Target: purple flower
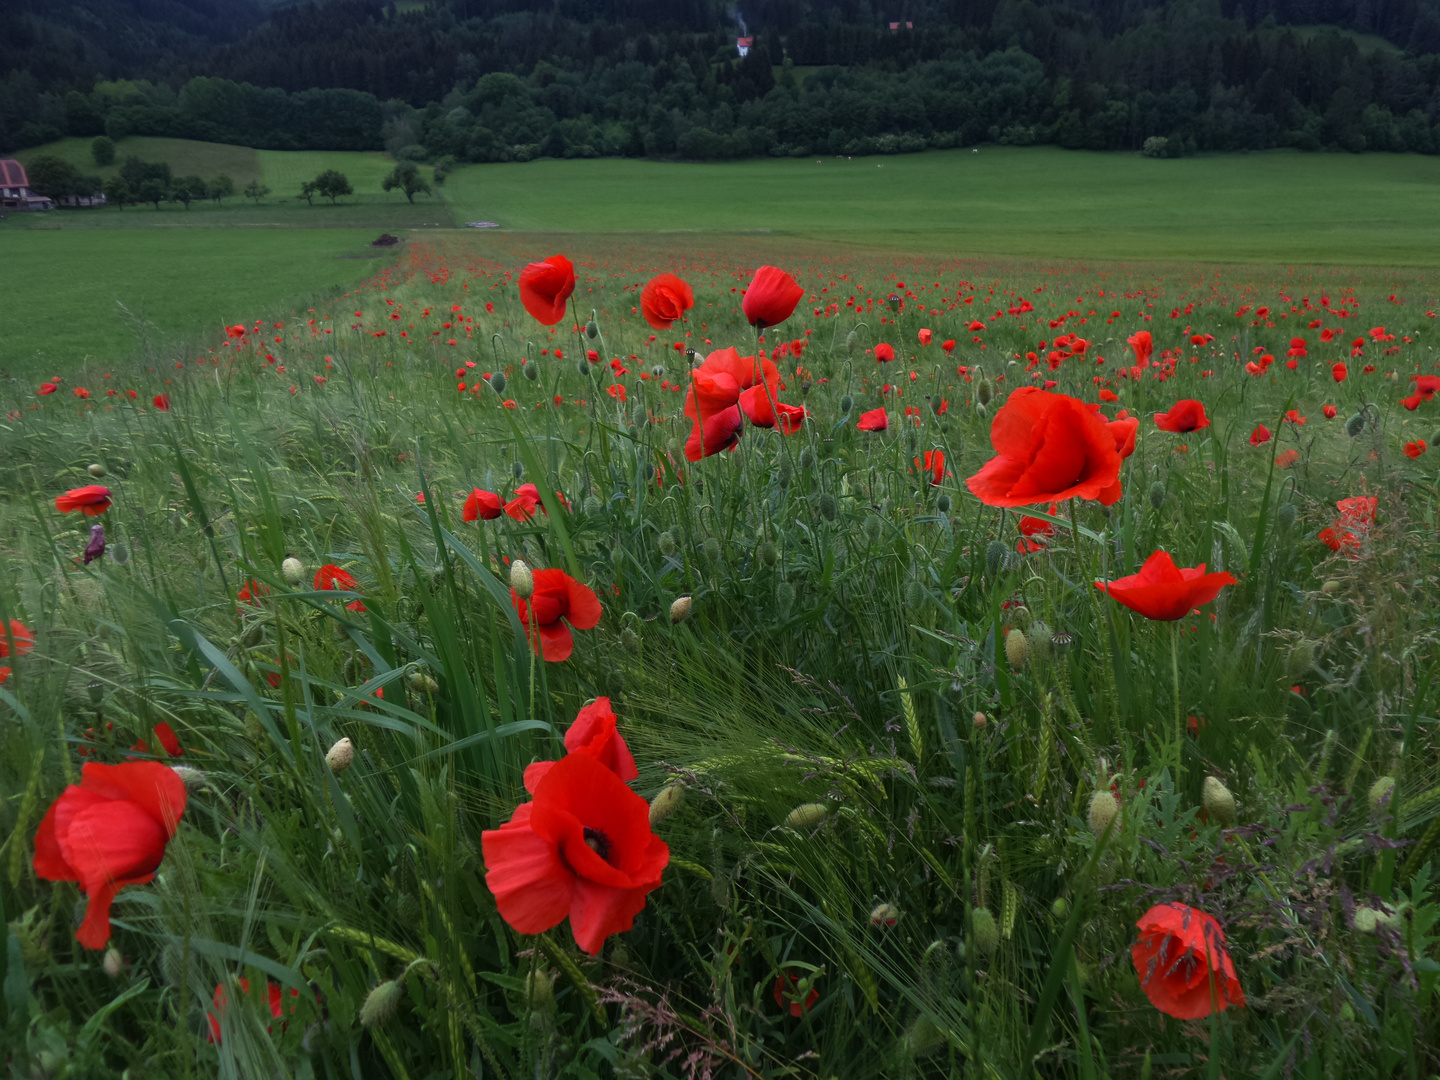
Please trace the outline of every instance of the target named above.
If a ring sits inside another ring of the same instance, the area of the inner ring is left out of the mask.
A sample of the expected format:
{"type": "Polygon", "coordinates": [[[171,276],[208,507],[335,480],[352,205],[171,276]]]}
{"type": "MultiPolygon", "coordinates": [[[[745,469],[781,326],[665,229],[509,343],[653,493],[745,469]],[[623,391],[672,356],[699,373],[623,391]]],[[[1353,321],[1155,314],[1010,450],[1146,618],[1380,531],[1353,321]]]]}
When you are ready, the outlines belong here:
{"type": "Polygon", "coordinates": [[[104,528],[100,523],[92,526],[90,539],[84,550],[84,564],[88,564],[94,560],[104,556],[106,544],[104,528]]]}

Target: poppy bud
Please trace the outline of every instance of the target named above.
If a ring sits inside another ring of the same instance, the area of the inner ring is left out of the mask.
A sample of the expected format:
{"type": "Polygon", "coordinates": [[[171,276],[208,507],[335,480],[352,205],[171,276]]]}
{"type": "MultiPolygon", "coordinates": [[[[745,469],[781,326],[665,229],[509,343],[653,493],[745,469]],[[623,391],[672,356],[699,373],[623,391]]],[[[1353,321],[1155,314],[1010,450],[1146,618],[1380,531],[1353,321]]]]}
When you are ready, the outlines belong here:
{"type": "Polygon", "coordinates": [[[649,819],[652,829],[666,819],[680,807],[684,801],[685,789],[681,784],[673,783],[664,788],[651,802],[649,810],[649,819]]]}
{"type": "Polygon", "coordinates": [[[531,971],[525,976],[523,997],[525,1005],[531,1010],[537,1012],[547,1011],[554,1002],[554,975],[544,971],[531,971]]]}
{"type": "Polygon", "coordinates": [[[1288,679],[1297,679],[1310,669],[1314,661],[1315,645],[1313,641],[1302,639],[1292,647],[1287,657],[1286,666],[1286,675],[1288,679]]]}
{"type": "Polygon", "coordinates": [[[815,825],[824,820],[829,811],[827,806],[822,803],[806,803],[795,807],[786,818],[783,824],[787,827],[794,829],[804,829],[815,825]]]}
{"type": "Polygon", "coordinates": [[[391,1018],[397,1010],[403,993],[403,984],[398,980],[388,980],[378,984],[368,994],[360,1010],[360,1019],[362,1026],[367,1027],[383,1024],[391,1018]]]}
{"type": "Polygon", "coordinates": [[[592,340],[599,336],[599,329],[593,317],[587,321],[585,328],[585,333],[586,337],[592,340]]]}
{"type": "Polygon", "coordinates": [[[1095,793],[1091,800],[1088,811],[1088,822],[1093,833],[1098,837],[1104,834],[1118,814],[1120,805],[1115,796],[1108,790],[1100,790],[1095,793]]]}
{"type": "Polygon", "coordinates": [[[623,647],[628,651],[633,653],[638,652],[640,645],[640,637],[632,627],[626,626],[621,633],[621,642],[623,647]]]}
{"type": "Polygon", "coordinates": [[[416,670],[409,673],[406,678],[406,682],[411,691],[417,693],[433,692],[438,689],[438,683],[421,671],[416,670]]]}
{"type": "Polygon", "coordinates": [[[895,926],[898,920],[899,912],[895,905],[888,903],[881,903],[874,907],[869,917],[870,924],[877,927],[886,926],[895,926]]]}
{"type": "Polygon", "coordinates": [[[1040,662],[1048,661],[1052,655],[1053,633],[1045,622],[1037,620],[1032,626],[1027,636],[1031,654],[1035,661],[1040,662]]]}
{"type": "Polygon", "coordinates": [[[289,585],[298,586],[304,581],[307,575],[305,564],[294,555],[290,553],[282,562],[281,567],[282,575],[289,585]]]}
{"type": "Polygon", "coordinates": [[[528,600],[534,593],[534,580],[532,572],[523,559],[516,559],[511,563],[509,575],[509,583],[512,590],[521,600],[528,600]]]}
{"type": "Polygon", "coordinates": [[[901,299],[899,295],[895,293],[891,293],[886,297],[886,302],[891,308],[892,312],[898,312],[901,303],[901,299]]]}
{"type": "Polygon", "coordinates": [[[1395,779],[1390,776],[1382,776],[1373,783],[1369,790],[1367,798],[1371,815],[1376,817],[1390,805],[1395,786],[1395,779]]]}
{"type": "Polygon", "coordinates": [[[942,494],[938,496],[936,506],[939,513],[944,514],[948,514],[951,508],[951,500],[947,494],[942,494]]]}
{"type": "Polygon", "coordinates": [[[778,556],[777,550],[774,544],[768,540],[764,540],[758,545],[756,550],[759,561],[765,566],[770,567],[774,566],[777,560],[778,556]]]}
{"type": "Polygon", "coordinates": [[[722,556],[722,547],[718,538],[711,536],[705,539],[702,545],[702,549],[705,556],[712,564],[718,564],[722,556]]]}
{"type": "Polygon", "coordinates": [[[1321,591],[1324,595],[1333,595],[1339,591],[1340,587],[1340,582],[1332,579],[1326,581],[1322,584],[1321,591]]]}
{"type": "Polygon", "coordinates": [[[618,545],[611,550],[610,560],[614,569],[619,570],[623,567],[626,556],[625,550],[618,545]]]}
{"type": "Polygon", "coordinates": [[[1356,413],[1347,420],[1345,427],[1346,434],[1352,438],[1356,438],[1363,432],[1365,424],[1365,416],[1361,413],[1356,413]]]}
{"type": "Polygon", "coordinates": [[[993,913],[987,908],[974,909],[972,916],[972,935],[975,945],[984,956],[992,955],[998,947],[1000,938],[999,930],[993,913]]]}
{"type": "Polygon", "coordinates": [[[326,763],[333,773],[338,774],[343,772],[350,767],[353,762],[355,753],[354,743],[347,737],[343,737],[330,748],[325,757],[326,763]]]}
{"type": "Polygon", "coordinates": [[[185,786],[187,790],[191,790],[203,787],[207,780],[205,773],[198,769],[187,766],[171,766],[172,770],[185,786]]]}
{"type": "Polygon", "coordinates": [[[1068,916],[1069,910],[1069,905],[1067,899],[1062,896],[1056,898],[1052,904],[1051,911],[1053,917],[1057,919],[1064,919],[1068,916]]]}
{"type": "Polygon", "coordinates": [[[1163,482],[1155,481],[1150,487],[1148,496],[1151,506],[1157,511],[1161,509],[1166,501],[1167,491],[1163,482]]]}
{"type": "Polygon", "coordinates": [[[496,372],[490,377],[489,384],[496,394],[501,394],[506,390],[507,381],[505,375],[501,372],[496,372]]]}
{"type": "Polygon", "coordinates": [[[87,468],[87,472],[93,477],[97,479],[104,478],[107,474],[106,467],[100,463],[92,463],[87,468]]]}
{"type": "Polygon", "coordinates": [[[1007,660],[1013,668],[1018,669],[1024,666],[1029,650],[1029,645],[1025,633],[1017,627],[1010,630],[1005,639],[1004,648],[1007,660]]]}
{"type": "Polygon", "coordinates": [[[976,711],[972,718],[972,723],[977,730],[980,730],[987,726],[988,720],[984,712],[976,711]]]}
{"type": "Polygon", "coordinates": [[[936,1053],[946,1045],[946,1036],[930,1017],[923,1014],[917,1018],[903,1038],[903,1048],[906,1053],[915,1057],[924,1057],[936,1053]]]}
{"type": "Polygon", "coordinates": [[[855,330],[851,330],[847,335],[845,342],[845,346],[847,354],[853,356],[859,344],[859,335],[855,330]]]}
{"type": "Polygon", "coordinates": [[[129,561],[129,551],[125,544],[118,543],[111,546],[110,551],[110,557],[117,565],[126,565],[129,561]]]}
{"type": "Polygon", "coordinates": [[[775,601],[778,614],[783,618],[788,614],[795,600],[795,589],[788,581],[781,580],[776,586],[775,601]]]}
{"type": "Polygon", "coordinates": [[[577,373],[584,377],[588,378],[592,376],[591,367],[585,359],[581,357],[576,366],[577,373]]]}
{"type": "Polygon", "coordinates": [[[1234,825],[1237,816],[1236,803],[1233,795],[1223,783],[1213,776],[1206,776],[1202,787],[1202,804],[1205,810],[1207,820],[1224,828],[1234,825]]]}
{"type": "Polygon", "coordinates": [[[1354,929],[1359,933],[1372,934],[1376,932],[1378,923],[1378,914],[1375,909],[1367,906],[1360,906],[1355,909],[1353,920],[1354,929]]]}
{"type": "Polygon", "coordinates": [[[974,408],[976,415],[982,420],[986,418],[988,414],[986,407],[984,404],[977,403],[974,408]]]}
{"type": "Polygon", "coordinates": [[[677,624],[685,620],[691,612],[693,605],[693,597],[686,595],[677,598],[670,607],[670,619],[673,624],[677,624]]]}
{"type": "Polygon", "coordinates": [[[1297,509],[1293,503],[1286,502],[1281,504],[1277,510],[1276,519],[1280,529],[1287,530],[1295,524],[1298,514],[1297,509]]]}
{"type": "Polygon", "coordinates": [[[907,608],[912,612],[917,612],[925,606],[926,594],[922,584],[919,580],[913,579],[907,584],[905,598],[907,608]]]}
{"type": "Polygon", "coordinates": [[[813,467],[814,463],[814,452],[809,446],[802,448],[798,456],[798,460],[799,466],[803,469],[809,469],[813,467]]]}
{"type": "Polygon", "coordinates": [[[882,534],[883,524],[878,516],[873,514],[866,517],[862,526],[862,532],[868,543],[873,544],[878,542],[882,534]]]}
{"type": "Polygon", "coordinates": [[[838,512],[838,503],[835,496],[829,492],[823,492],[818,499],[818,508],[820,513],[827,521],[835,522],[838,512]]]}
{"type": "Polygon", "coordinates": [[[527,380],[533,382],[537,381],[538,377],[538,367],[534,362],[528,361],[522,362],[522,373],[527,380]]]}
{"type": "Polygon", "coordinates": [[[988,379],[982,378],[977,385],[975,396],[977,403],[981,406],[987,405],[994,397],[993,386],[988,379]]]}
{"type": "Polygon", "coordinates": [[[993,577],[997,575],[1005,560],[1008,550],[1004,542],[999,540],[992,540],[986,548],[986,571],[988,576],[993,577]]]}
{"type": "Polygon", "coordinates": [[[782,456],[777,460],[776,468],[778,479],[781,487],[787,487],[793,476],[793,467],[788,456],[782,456]]]}
{"type": "Polygon", "coordinates": [[[842,415],[848,415],[853,407],[853,397],[847,393],[841,397],[839,404],[842,415]]]}
{"type": "Polygon", "coordinates": [[[662,531],[657,540],[657,545],[662,555],[668,558],[673,556],[676,552],[676,545],[674,537],[670,531],[662,531]]]}
{"type": "Polygon", "coordinates": [[[1437,430],[1431,437],[1429,444],[1432,447],[1440,448],[1440,430],[1437,430]]]}

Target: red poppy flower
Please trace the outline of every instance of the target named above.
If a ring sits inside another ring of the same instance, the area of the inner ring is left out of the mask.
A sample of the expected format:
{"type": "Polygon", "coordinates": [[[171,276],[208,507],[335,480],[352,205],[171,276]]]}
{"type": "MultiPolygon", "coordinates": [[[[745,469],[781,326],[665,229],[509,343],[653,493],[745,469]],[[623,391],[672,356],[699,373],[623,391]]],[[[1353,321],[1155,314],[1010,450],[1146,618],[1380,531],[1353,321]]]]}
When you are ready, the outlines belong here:
{"type": "Polygon", "coordinates": [[[967,480],[968,489],[987,505],[1006,507],[1058,501],[1074,497],[1099,500],[1105,505],[1113,504],[1121,495],[1119,472],[1121,458],[1114,435],[1104,419],[1079,399],[1026,386],[1015,390],[996,414],[991,427],[991,440],[998,454],[967,480]]]}
{"type": "MultiPolygon", "coordinates": [[[[583,754],[597,759],[626,783],[639,777],[639,773],[633,757],[617,728],[617,720],[608,697],[601,697],[581,709],[565,735],[564,744],[568,754],[583,754]]],[[[524,774],[524,787],[533,795],[540,781],[556,763],[549,761],[535,763],[527,767],[524,774]]]]}
{"type": "Polygon", "coordinates": [[[663,273],[652,278],[643,289],[640,303],[641,313],[647,323],[656,330],[668,329],[674,321],[683,318],[685,312],[694,307],[694,297],[692,289],[685,281],[673,274],[663,273]]]}
{"type": "Polygon", "coordinates": [[[1151,333],[1145,330],[1141,330],[1127,338],[1127,342],[1135,352],[1137,363],[1143,366],[1151,358],[1153,351],[1153,341],[1151,333]]]}
{"type": "Polygon", "coordinates": [[[1106,426],[1115,440],[1116,449],[1122,460],[1132,455],[1135,449],[1139,425],[1139,419],[1135,417],[1128,417],[1108,422],[1106,426]]]}
{"type": "Polygon", "coordinates": [[[1284,421],[1297,426],[1302,426],[1307,422],[1308,418],[1299,414],[1298,410],[1290,409],[1284,415],[1284,421]]]}
{"type": "Polygon", "coordinates": [[[162,721],[153,726],[152,732],[156,740],[169,757],[174,757],[182,756],[184,752],[183,748],[172,727],[166,721],[162,721]]]}
{"type": "Polygon", "coordinates": [[[1347,530],[1328,527],[1318,533],[1317,538],[1334,552],[1348,551],[1355,553],[1361,546],[1361,540],[1357,535],[1347,530]]]}
{"type": "Polygon", "coordinates": [[[862,413],[857,424],[857,429],[863,431],[883,431],[888,429],[888,417],[885,409],[881,407],[862,413]]]}
{"type": "Polygon", "coordinates": [[[813,986],[805,997],[803,1003],[795,996],[796,992],[790,989],[798,984],[799,978],[792,972],[787,972],[776,979],[773,989],[773,995],[777,1005],[785,1007],[787,1003],[791,1017],[800,1018],[818,1002],[820,994],[813,986]]]}
{"type": "Polygon", "coordinates": [[[1335,418],[1337,414],[1337,410],[1335,406],[1326,404],[1322,408],[1322,413],[1326,419],[1331,419],[1335,418]]]}
{"type": "Polygon", "coordinates": [[[170,407],[170,398],[168,394],[161,394],[153,396],[152,403],[155,408],[160,411],[169,411],[170,407]]]}
{"type": "Polygon", "coordinates": [[[684,452],[687,459],[693,462],[731,448],[738,442],[743,424],[740,407],[736,405],[709,416],[703,423],[697,420],[694,424],[685,444],[684,452]]]}
{"type": "Polygon", "coordinates": [[[52,382],[47,382],[41,384],[37,391],[38,396],[47,396],[55,393],[59,386],[52,382]]]}
{"type": "Polygon", "coordinates": [[[1332,378],[1337,383],[1345,381],[1348,376],[1348,366],[1343,362],[1336,362],[1332,367],[1332,378]]]}
{"type": "Polygon", "coordinates": [[[1197,1020],[1232,1006],[1245,1006],[1246,1000],[1235,971],[1221,926],[1212,916],[1182,903],[1174,902],[1154,906],[1137,921],[1141,933],[1130,954],[1146,996],[1158,1010],[1178,1019],[1197,1020]]]}
{"type": "Polygon", "coordinates": [[[84,920],[75,936],[83,947],[102,950],[111,936],[109,913],[114,897],[124,886],[151,882],[186,806],[187,794],[183,783],[172,768],[157,762],[130,762],[117,765],[84,764],[81,785],[70,785],[50,807],[35,834],[34,871],[45,880],[77,882],[89,900],[84,920]]]}
{"type": "Polygon", "coordinates": [[[757,270],[744,296],[742,309],[749,323],[762,329],[782,323],[792,315],[796,306],[804,294],[804,289],[787,273],[774,266],[764,265],[757,270]]]}
{"type": "Polygon", "coordinates": [[[918,331],[917,337],[921,346],[929,346],[933,339],[932,331],[928,329],[923,328],[918,331]]]}
{"type": "Polygon", "coordinates": [[[269,594],[270,590],[267,585],[250,578],[237,593],[237,600],[243,603],[252,604],[261,597],[269,594]]]}
{"type": "Polygon", "coordinates": [[[505,510],[504,503],[498,494],[474,488],[466,500],[462,509],[462,520],[468,522],[479,520],[489,520],[500,517],[505,510]]]}
{"type": "Polygon", "coordinates": [[[519,806],[511,820],[500,828],[481,833],[487,884],[506,923],[522,934],[546,932],[568,916],[578,946],[596,955],[609,935],[630,929],[648,894],[659,886],[669,858],[669,847],[650,829],[648,804],[597,758],[573,752],[554,764],[536,784],[533,801],[519,806]]]}
{"type": "MultiPolygon", "coordinates": [[[[210,1028],[208,1038],[211,1043],[218,1044],[222,1041],[220,1016],[228,1005],[224,984],[218,984],[212,998],[216,1011],[207,1013],[207,1020],[210,1028]]],[[[273,1019],[283,1019],[283,997],[281,989],[278,984],[267,980],[267,1006],[273,1019]]],[[[250,989],[249,980],[242,976],[237,979],[241,991],[248,996],[250,989]]],[[[299,997],[298,991],[293,988],[289,992],[292,998],[299,997]]],[[[294,1014],[296,1006],[293,1002],[290,1007],[290,1012],[294,1014]]],[[[267,1032],[273,1030],[267,1027],[267,1032]]]]}
{"type": "Polygon", "coordinates": [[[1159,621],[1176,621],[1195,608],[1213,600],[1224,586],[1236,583],[1237,579],[1227,572],[1205,573],[1205,563],[1195,568],[1177,568],[1170,554],[1158,549],[1147,560],[1138,573],[1106,583],[1098,580],[1095,585],[1123,605],[1149,619],[1159,621]]]}
{"type": "Polygon", "coordinates": [[[1406,456],[1412,459],[1418,458],[1425,452],[1427,444],[1424,440],[1415,440],[1404,445],[1404,452],[1406,456]]]}
{"type": "Polygon", "coordinates": [[[62,495],[56,497],[55,504],[58,512],[67,513],[77,509],[87,516],[100,516],[111,506],[110,489],[102,485],[86,485],[66,492],[62,495]]]}
{"type": "Polygon", "coordinates": [[[943,451],[938,450],[924,451],[923,468],[920,457],[913,460],[915,471],[929,473],[931,486],[940,486],[946,473],[945,466],[945,456],[943,451]]]}
{"type": "Polygon", "coordinates": [[[1338,523],[1346,527],[1366,531],[1375,522],[1378,509],[1378,497],[1368,496],[1355,496],[1337,501],[1336,506],[1340,513],[1338,523]]]}
{"type": "Polygon", "coordinates": [[[874,353],[877,363],[883,363],[893,361],[895,357],[895,353],[893,347],[887,343],[881,342],[875,346],[874,353]]]}
{"type": "Polygon", "coordinates": [[[1157,412],[1154,417],[1156,426],[1162,430],[1179,433],[1187,433],[1210,426],[1210,421],[1205,412],[1202,402],[1192,399],[1179,400],[1168,412],[1157,412]]]}
{"type": "Polygon", "coordinates": [[[572,263],[562,255],[554,255],[541,262],[528,264],[521,272],[519,279],[520,298],[525,309],[540,323],[550,326],[556,325],[564,319],[566,302],[575,288],[576,280],[572,263]]]}
{"type": "MultiPolygon", "coordinates": [[[[318,569],[315,576],[313,586],[316,591],[338,590],[343,591],[359,591],[358,584],[351,574],[334,564],[325,564],[318,569]]],[[[347,609],[359,612],[363,612],[367,610],[363,602],[357,599],[345,605],[347,609]]]]}
{"type": "Polygon", "coordinates": [[[571,656],[573,644],[570,626],[582,630],[592,629],[600,620],[603,610],[595,592],[557,568],[533,571],[534,591],[528,602],[512,591],[512,600],[522,623],[530,629],[530,610],[534,611],[538,640],[534,645],[547,662],[562,662],[571,656]]]}
{"type": "MultiPolygon", "coordinates": [[[[504,506],[504,513],[519,521],[529,521],[538,507],[548,515],[535,483],[525,483],[516,489],[515,498],[504,506]]],[[[556,496],[564,507],[568,510],[569,506],[563,495],[557,492],[556,496]]]]}
{"type": "Polygon", "coordinates": [[[8,658],[11,654],[11,643],[13,639],[14,654],[18,656],[30,652],[34,647],[35,641],[33,633],[18,620],[13,619],[9,620],[9,633],[5,633],[0,625],[0,658],[8,658]]]}
{"type": "Polygon", "coordinates": [[[1415,390],[1422,400],[1428,402],[1440,391],[1440,376],[1430,375],[1412,375],[1411,380],[1415,385],[1415,390]]]}
{"type": "Polygon", "coordinates": [[[1249,440],[1252,446],[1259,446],[1269,441],[1272,434],[1270,430],[1263,424],[1257,424],[1252,433],[1249,440]]]}
{"type": "Polygon", "coordinates": [[[948,354],[952,352],[956,345],[956,341],[953,339],[948,339],[941,344],[942,350],[948,354]]]}
{"type": "Polygon", "coordinates": [[[1276,466],[1282,469],[1287,469],[1293,466],[1300,458],[1300,452],[1293,447],[1284,451],[1276,457],[1275,462],[1276,466]]]}

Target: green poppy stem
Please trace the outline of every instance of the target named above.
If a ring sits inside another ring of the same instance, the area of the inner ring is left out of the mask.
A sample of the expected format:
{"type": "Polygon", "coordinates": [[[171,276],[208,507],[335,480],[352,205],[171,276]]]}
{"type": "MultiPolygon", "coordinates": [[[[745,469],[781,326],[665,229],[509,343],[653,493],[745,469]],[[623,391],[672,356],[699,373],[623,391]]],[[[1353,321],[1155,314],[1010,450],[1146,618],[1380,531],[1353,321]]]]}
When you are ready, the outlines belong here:
{"type": "Polygon", "coordinates": [[[1180,620],[1173,620],[1171,624],[1171,660],[1175,713],[1176,781],[1178,789],[1180,775],[1183,767],[1183,749],[1184,727],[1180,694],[1179,651],[1180,620]]]}

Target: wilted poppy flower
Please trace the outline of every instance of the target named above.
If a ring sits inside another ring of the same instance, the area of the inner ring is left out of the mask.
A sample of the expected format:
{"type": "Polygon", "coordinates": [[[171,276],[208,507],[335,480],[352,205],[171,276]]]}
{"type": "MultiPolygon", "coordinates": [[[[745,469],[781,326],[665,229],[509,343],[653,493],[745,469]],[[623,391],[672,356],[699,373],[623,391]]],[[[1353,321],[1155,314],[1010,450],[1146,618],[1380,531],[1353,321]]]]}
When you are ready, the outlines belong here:
{"type": "Polygon", "coordinates": [[[87,485],[79,488],[72,489],[56,497],[55,504],[58,512],[67,513],[77,509],[87,516],[100,516],[111,506],[110,489],[102,485],[87,485]]]}
{"type": "Polygon", "coordinates": [[[1213,600],[1224,586],[1236,583],[1237,579],[1227,572],[1206,573],[1204,563],[1195,568],[1178,568],[1167,551],[1157,550],[1146,561],[1139,573],[1108,582],[1095,581],[1096,586],[1123,605],[1149,619],[1159,621],[1174,621],[1182,618],[1195,608],[1213,600]]]}
{"type": "Polygon", "coordinates": [[[1141,330],[1127,338],[1127,342],[1134,351],[1137,363],[1143,366],[1151,357],[1153,353],[1153,341],[1151,333],[1145,330],[1141,330]]]}
{"type": "Polygon", "coordinates": [[[1109,506],[1121,496],[1119,473],[1121,459],[1115,437],[1103,417],[1079,399],[1024,386],[1014,391],[997,413],[991,425],[991,441],[998,454],[966,481],[970,491],[986,505],[1008,507],[1058,501],[1070,498],[1096,499],[1109,506]]]}
{"type": "Polygon", "coordinates": [[[1259,446],[1269,441],[1272,435],[1271,431],[1263,424],[1257,424],[1252,433],[1249,439],[1252,446],[1259,446]]]}
{"type": "Polygon", "coordinates": [[[511,820],[500,828],[481,833],[487,883],[503,919],[519,933],[536,934],[550,929],[569,916],[576,943],[588,953],[598,954],[607,936],[630,929],[648,894],[659,886],[669,858],[669,847],[650,829],[648,804],[597,758],[573,752],[554,764],[536,784],[533,801],[519,806],[511,820]]]}
{"type": "Polygon", "coordinates": [[[874,353],[877,363],[883,363],[893,361],[895,357],[895,353],[893,347],[887,343],[881,342],[876,345],[874,349],[874,353]]]}
{"type": "Polygon", "coordinates": [[[920,457],[913,460],[916,472],[925,472],[929,474],[931,486],[937,486],[941,484],[946,473],[945,466],[945,456],[943,451],[938,450],[924,451],[923,468],[920,457]]]}
{"type": "Polygon", "coordinates": [[[1137,921],[1141,933],[1130,953],[1143,990],[1154,1007],[1172,1017],[1187,1020],[1199,1019],[1232,1006],[1245,1006],[1246,1000],[1235,971],[1221,926],[1212,916],[1182,903],[1174,902],[1154,906],[1137,921]]]}
{"type": "Polygon", "coordinates": [[[766,264],[758,269],[745,293],[742,303],[742,310],[751,325],[762,329],[782,323],[792,315],[796,306],[804,294],[804,290],[787,272],[766,264]]]}
{"type": "Polygon", "coordinates": [[[76,881],[89,900],[84,920],[75,936],[83,947],[102,950],[111,936],[109,913],[114,897],[124,886],[151,882],[186,806],[187,794],[183,783],[173,769],[158,762],[130,762],[117,765],[84,764],[81,785],[70,785],[50,807],[35,834],[34,869],[37,876],[50,881],[76,881]]]}
{"type": "Polygon", "coordinates": [[[1175,403],[1168,412],[1157,412],[1154,417],[1156,426],[1162,430],[1178,433],[1186,433],[1205,428],[1211,424],[1205,412],[1202,402],[1192,399],[1183,399],[1175,403]]]}
{"type": "Polygon", "coordinates": [[[519,279],[519,290],[522,303],[531,316],[544,325],[556,325],[564,319],[566,302],[575,288],[576,280],[572,263],[562,255],[554,255],[541,262],[528,264],[521,272],[519,279]]]}
{"type": "Polygon", "coordinates": [[[98,523],[91,526],[91,536],[83,552],[83,564],[87,565],[91,562],[102,557],[105,553],[106,543],[106,538],[103,524],[98,523]]]}
{"type": "Polygon", "coordinates": [[[168,394],[158,394],[153,397],[152,403],[155,408],[160,411],[169,411],[170,407],[170,398],[168,394]]]}
{"type": "Polygon", "coordinates": [[[462,508],[462,520],[468,522],[478,520],[489,520],[500,517],[504,511],[504,503],[498,494],[475,488],[468,496],[462,508]]]}
{"type": "MultiPolygon", "coordinates": [[[[633,757],[617,727],[617,718],[612,709],[610,698],[600,697],[580,710],[565,735],[564,744],[568,754],[582,754],[597,759],[626,783],[639,777],[639,773],[633,757]]],[[[525,788],[533,794],[539,782],[553,766],[554,762],[546,761],[532,764],[526,768],[524,775],[525,788]]]]}
{"type": "MultiPolygon", "coordinates": [[[[317,569],[313,586],[316,591],[338,590],[343,591],[359,591],[357,582],[348,572],[334,564],[326,564],[317,569]]],[[[362,612],[367,610],[363,602],[357,599],[345,605],[347,609],[362,612]]]]}
{"type": "Polygon", "coordinates": [[[683,318],[685,312],[694,307],[694,296],[691,287],[677,275],[662,273],[652,278],[643,289],[640,304],[641,313],[647,323],[654,329],[668,329],[674,321],[683,318]]]}
{"type": "MultiPolygon", "coordinates": [[[[206,1013],[210,1031],[208,1037],[211,1043],[219,1044],[222,1040],[221,1031],[221,1016],[229,1003],[224,985],[219,983],[215,989],[212,1000],[216,1011],[206,1013]]],[[[267,980],[267,1005],[272,1018],[278,1020],[283,1018],[283,996],[280,986],[274,982],[267,980]]],[[[250,992],[250,981],[243,976],[236,979],[242,992],[248,996],[250,992]]],[[[289,992],[292,998],[299,997],[298,991],[293,988],[289,992]]],[[[289,1012],[293,1014],[297,1006],[292,1002],[289,1012]]],[[[267,1027],[267,1032],[273,1030],[267,1027]]]]}
{"type": "Polygon", "coordinates": [[[862,413],[857,424],[857,429],[863,431],[883,431],[888,429],[888,416],[884,407],[881,407],[862,413]]]}
{"type": "Polygon", "coordinates": [[[791,989],[799,983],[798,977],[792,972],[787,972],[776,979],[773,989],[773,995],[777,1005],[785,1007],[788,1001],[788,1008],[792,1017],[800,1018],[818,1002],[820,995],[813,985],[802,1003],[796,996],[797,992],[791,989]]]}
{"type": "Polygon", "coordinates": [[[603,610],[595,592],[560,569],[533,570],[534,591],[528,602],[512,590],[512,601],[528,635],[531,624],[530,611],[534,611],[537,640],[532,645],[549,662],[562,662],[571,656],[573,644],[570,626],[582,630],[592,629],[600,620],[603,610]]]}

